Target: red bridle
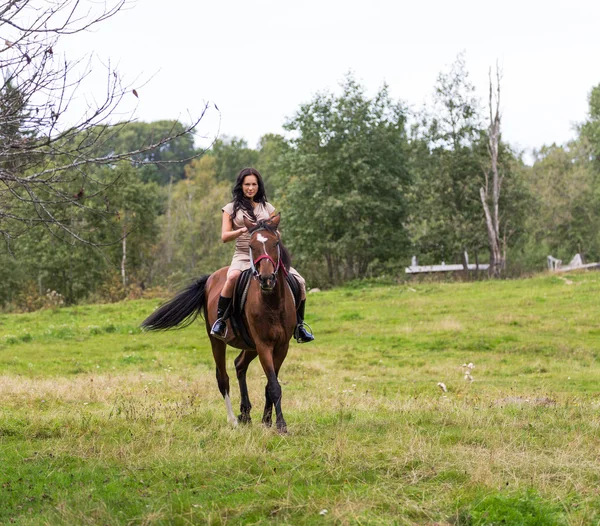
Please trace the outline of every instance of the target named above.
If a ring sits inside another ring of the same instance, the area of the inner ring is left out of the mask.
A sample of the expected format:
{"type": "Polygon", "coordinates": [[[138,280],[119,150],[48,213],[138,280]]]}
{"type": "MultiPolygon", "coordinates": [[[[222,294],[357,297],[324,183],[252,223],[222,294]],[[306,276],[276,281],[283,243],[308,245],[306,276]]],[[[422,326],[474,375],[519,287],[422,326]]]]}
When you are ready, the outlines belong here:
{"type": "Polygon", "coordinates": [[[283,272],[286,277],[288,273],[284,266],[281,265],[281,257],[280,248],[277,244],[278,259],[276,263],[272,257],[266,253],[261,255],[255,259],[253,259],[252,250],[249,246],[249,252],[253,275],[255,279],[258,277],[259,273],[257,269],[257,264],[261,261],[265,259],[271,262],[274,268],[275,277],[281,268],[283,272]]]}

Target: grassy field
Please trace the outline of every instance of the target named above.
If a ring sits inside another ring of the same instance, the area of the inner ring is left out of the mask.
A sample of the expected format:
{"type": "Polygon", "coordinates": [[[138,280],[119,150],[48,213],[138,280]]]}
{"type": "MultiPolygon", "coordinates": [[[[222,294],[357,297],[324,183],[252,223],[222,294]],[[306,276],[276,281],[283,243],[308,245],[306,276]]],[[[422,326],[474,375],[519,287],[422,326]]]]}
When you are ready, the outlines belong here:
{"type": "MultiPolygon", "coordinates": [[[[265,380],[257,360],[248,371],[254,421],[250,426],[231,429],[216,384],[212,356],[202,322],[178,332],[144,334],[137,327],[159,302],[150,300],[60,309],[20,315],[0,315],[0,524],[391,524],[468,525],[491,524],[600,524],[600,273],[586,273],[557,277],[546,276],[517,281],[351,287],[309,295],[307,319],[319,339],[313,345],[293,345],[280,375],[289,434],[282,436],[260,424],[265,380]],[[473,362],[472,381],[464,376],[473,362]]],[[[228,355],[234,405],[240,405],[232,351],[228,355]]]]}

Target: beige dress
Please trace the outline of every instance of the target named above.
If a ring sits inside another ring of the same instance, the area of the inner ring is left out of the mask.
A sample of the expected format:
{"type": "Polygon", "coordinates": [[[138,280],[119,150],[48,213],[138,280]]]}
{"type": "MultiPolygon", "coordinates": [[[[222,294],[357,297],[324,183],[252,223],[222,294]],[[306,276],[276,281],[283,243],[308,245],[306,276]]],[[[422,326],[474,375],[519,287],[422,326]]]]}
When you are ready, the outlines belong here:
{"type": "MultiPolygon", "coordinates": [[[[243,271],[251,267],[249,255],[249,248],[250,234],[244,233],[236,239],[234,254],[228,272],[228,277],[232,271],[243,271]]],[[[244,227],[244,212],[240,208],[237,212],[235,217],[233,217],[233,201],[221,208],[223,212],[228,214],[232,219],[234,230],[236,230],[244,227]]],[[[268,202],[264,204],[258,203],[254,209],[254,213],[258,221],[267,220],[273,213],[276,209],[268,202]]],[[[298,280],[302,289],[302,294],[305,295],[305,280],[294,268],[290,267],[289,273],[295,276],[298,280]]]]}

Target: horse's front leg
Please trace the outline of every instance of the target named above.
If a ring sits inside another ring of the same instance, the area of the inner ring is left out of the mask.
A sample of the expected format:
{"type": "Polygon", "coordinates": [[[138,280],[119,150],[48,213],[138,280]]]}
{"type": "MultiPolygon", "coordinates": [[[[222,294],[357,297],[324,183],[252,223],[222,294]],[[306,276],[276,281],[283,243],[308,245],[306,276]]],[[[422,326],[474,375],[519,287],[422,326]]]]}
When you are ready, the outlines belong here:
{"type": "Polygon", "coordinates": [[[274,363],[278,392],[279,396],[272,396],[272,401],[275,407],[276,419],[277,430],[282,433],[287,433],[287,425],[284,419],[281,408],[281,388],[278,379],[278,375],[282,364],[288,352],[289,342],[286,342],[286,344],[275,349],[274,356],[274,363]]]}
{"type": "Polygon", "coordinates": [[[265,408],[263,416],[263,423],[268,426],[272,426],[272,413],[273,405],[275,408],[277,430],[282,433],[287,433],[287,425],[284,418],[281,407],[282,390],[278,378],[278,374],[281,366],[287,354],[288,348],[288,343],[286,345],[275,349],[262,355],[259,351],[259,355],[264,370],[267,377],[267,385],[265,391],[265,408]]]}
{"type": "Polygon", "coordinates": [[[273,403],[270,396],[269,389],[269,382],[265,387],[265,405],[263,413],[262,422],[266,427],[271,427],[272,423],[272,419],[273,403]]]}
{"type": "Polygon", "coordinates": [[[237,376],[239,384],[241,397],[240,410],[240,414],[238,417],[239,422],[245,424],[251,422],[250,411],[252,406],[249,398],[246,377],[248,367],[251,362],[257,355],[256,351],[243,350],[234,361],[237,376]]]}

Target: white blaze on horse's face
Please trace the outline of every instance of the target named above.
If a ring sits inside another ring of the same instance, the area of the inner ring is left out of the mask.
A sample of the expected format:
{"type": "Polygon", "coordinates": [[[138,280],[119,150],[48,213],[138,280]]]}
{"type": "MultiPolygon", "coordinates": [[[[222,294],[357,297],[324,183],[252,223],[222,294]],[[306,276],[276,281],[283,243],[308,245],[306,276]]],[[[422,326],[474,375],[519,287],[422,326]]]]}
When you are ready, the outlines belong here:
{"type": "Polygon", "coordinates": [[[261,234],[259,233],[257,236],[257,240],[263,244],[263,249],[265,254],[267,254],[266,247],[266,242],[269,240],[261,234]]]}

